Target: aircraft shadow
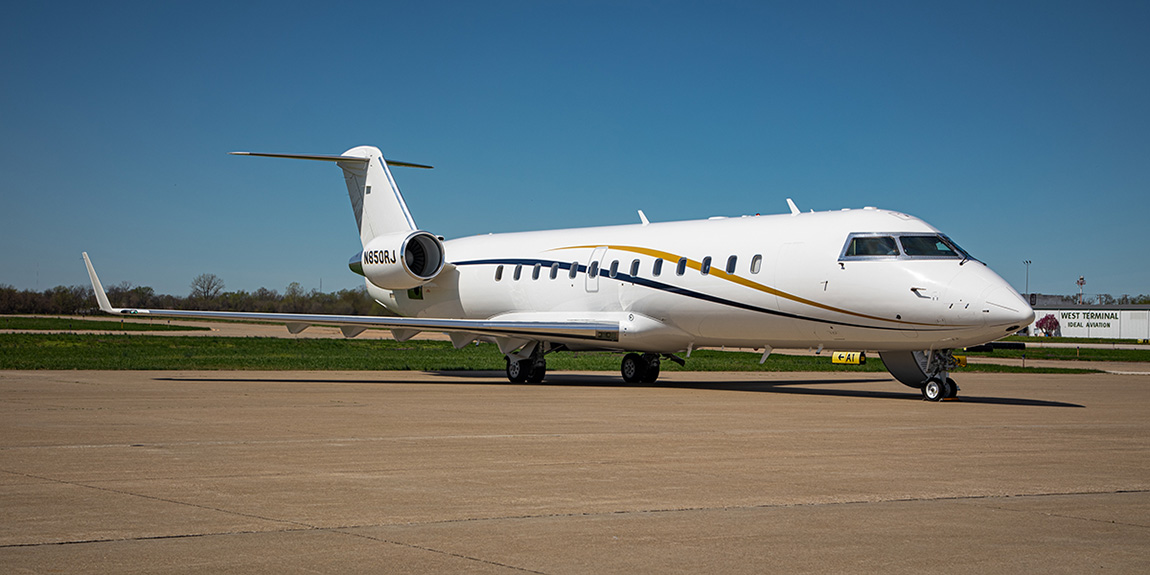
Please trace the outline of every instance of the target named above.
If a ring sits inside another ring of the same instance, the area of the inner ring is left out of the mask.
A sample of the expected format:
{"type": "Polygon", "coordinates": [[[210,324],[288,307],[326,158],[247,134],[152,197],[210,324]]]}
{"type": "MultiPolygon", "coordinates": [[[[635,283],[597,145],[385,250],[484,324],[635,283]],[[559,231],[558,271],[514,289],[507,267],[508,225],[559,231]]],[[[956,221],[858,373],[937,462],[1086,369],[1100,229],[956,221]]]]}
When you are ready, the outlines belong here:
{"type": "MultiPolygon", "coordinates": [[[[577,374],[551,373],[541,384],[520,384],[526,386],[566,386],[671,389],[690,389],[839,397],[915,401],[924,401],[918,391],[881,391],[822,387],[848,384],[885,382],[902,388],[891,378],[881,377],[842,379],[800,379],[776,381],[724,381],[720,380],[661,382],[650,384],[627,384],[615,373],[593,374],[577,374]]],[[[246,377],[222,378],[192,377],[156,377],[156,381],[169,381],[219,383],[235,382],[304,383],[405,384],[414,383],[409,379],[286,378],[246,377]]],[[[1084,408],[1084,405],[1064,402],[1021,398],[983,397],[960,394],[956,402],[976,404],[1045,407],[1061,407],[1084,408]]],[[[478,380],[474,382],[495,385],[514,385],[507,382],[502,371],[431,371],[426,373],[436,376],[478,380]]]]}

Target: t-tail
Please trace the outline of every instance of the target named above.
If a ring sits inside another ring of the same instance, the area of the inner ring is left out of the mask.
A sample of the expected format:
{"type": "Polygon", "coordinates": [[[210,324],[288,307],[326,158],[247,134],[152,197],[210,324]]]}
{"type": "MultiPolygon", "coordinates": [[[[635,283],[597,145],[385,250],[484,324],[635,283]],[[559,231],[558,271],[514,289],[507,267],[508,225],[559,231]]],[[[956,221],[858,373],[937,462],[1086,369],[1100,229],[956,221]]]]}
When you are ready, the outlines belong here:
{"type": "Polygon", "coordinates": [[[426,165],[386,160],[378,148],[371,146],[360,146],[346,151],[342,155],[282,154],[244,152],[232,152],[233,155],[242,155],[335,162],[342,170],[361,239],[363,250],[348,263],[350,268],[381,288],[392,290],[410,289],[431,281],[442,269],[445,262],[444,248],[439,238],[428,232],[419,230],[388,167],[397,166],[431,169],[426,165]]]}

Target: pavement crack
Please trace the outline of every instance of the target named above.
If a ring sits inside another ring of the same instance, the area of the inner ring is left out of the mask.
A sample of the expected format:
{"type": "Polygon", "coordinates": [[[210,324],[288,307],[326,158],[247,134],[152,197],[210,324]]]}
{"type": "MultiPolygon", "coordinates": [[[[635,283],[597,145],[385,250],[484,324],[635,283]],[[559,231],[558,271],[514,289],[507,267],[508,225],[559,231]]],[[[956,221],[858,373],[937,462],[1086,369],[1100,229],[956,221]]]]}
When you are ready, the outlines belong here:
{"type": "Polygon", "coordinates": [[[510,569],[517,571],[542,575],[548,575],[544,572],[525,568],[453,552],[415,544],[376,537],[364,534],[351,532],[340,529],[335,529],[334,531],[346,535],[399,546],[477,562],[489,565],[510,569]]]}
{"type": "Polygon", "coordinates": [[[218,508],[216,507],[161,497],[148,495],[117,489],[41,476],[33,474],[5,471],[6,472],[32,479],[36,479],[60,484],[145,499],[206,510],[231,515],[276,523],[296,525],[303,528],[312,529],[317,527],[306,523],[285,519],[278,519],[255,514],[218,508]]]}

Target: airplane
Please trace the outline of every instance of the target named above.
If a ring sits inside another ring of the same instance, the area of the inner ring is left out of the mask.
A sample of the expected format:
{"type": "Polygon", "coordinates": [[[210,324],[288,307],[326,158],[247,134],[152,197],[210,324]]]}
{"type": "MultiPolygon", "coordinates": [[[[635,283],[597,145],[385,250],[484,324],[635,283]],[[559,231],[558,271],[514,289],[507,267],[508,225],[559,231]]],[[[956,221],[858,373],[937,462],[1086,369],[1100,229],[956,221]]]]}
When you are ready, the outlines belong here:
{"type": "Polygon", "coordinates": [[[363,249],[349,260],[349,269],[363,277],[370,296],[395,317],[112,308],[86,252],[82,254],[101,310],[113,314],[254,320],[282,323],[295,335],[314,324],[337,325],[349,339],[368,329],[389,329],[399,342],[425,332],[445,332],[458,350],[476,341],[493,342],[506,359],[506,376],[512,383],[541,382],[546,374],[546,356],[554,352],[605,351],[623,354],[620,371],[625,383],[654,383],[663,359],[683,364],[695,349],[706,347],[763,349],[760,364],[777,348],[877,352],[894,378],[933,402],[956,396],[959,388],[949,374],[958,364],[952,350],[993,341],[1031,323],[1035,313],[1014,288],[940,231],[915,216],[873,207],[802,213],[788,197],[789,213],[654,223],[639,210],[639,224],[482,235],[449,240],[417,227],[389,167],[427,168],[431,166],[386,160],[378,147],[359,146],[338,155],[235,152],[231,154],[330,162],[342,169],[363,249]]]}

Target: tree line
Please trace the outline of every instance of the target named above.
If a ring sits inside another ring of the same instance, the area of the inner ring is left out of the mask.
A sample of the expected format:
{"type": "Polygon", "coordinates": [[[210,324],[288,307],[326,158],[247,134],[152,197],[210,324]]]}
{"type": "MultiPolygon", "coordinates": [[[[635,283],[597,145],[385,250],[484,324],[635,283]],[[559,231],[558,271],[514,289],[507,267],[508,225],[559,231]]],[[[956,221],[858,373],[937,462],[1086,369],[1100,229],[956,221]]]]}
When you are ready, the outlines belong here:
{"type": "MultiPolygon", "coordinates": [[[[304,291],[298,282],[290,283],[283,293],[263,288],[253,291],[224,291],[223,281],[211,274],[202,274],[191,283],[192,291],[185,297],[155,293],[153,288],[146,286],[134,286],[127,282],[105,288],[112,307],[195,310],[216,310],[273,313],[307,313],[353,315],[383,315],[387,312],[370,298],[364,286],[334,292],[304,291]]],[[[0,314],[86,315],[99,313],[99,307],[91,286],[58,286],[44,291],[18,290],[10,285],[0,283],[0,314]]]]}
{"type": "MultiPolygon", "coordinates": [[[[224,291],[224,282],[213,274],[201,274],[192,281],[190,294],[185,297],[155,293],[153,288],[124,282],[106,289],[111,304],[115,307],[193,310],[214,310],[277,313],[307,313],[353,315],[387,315],[386,311],[372,300],[364,287],[327,293],[316,290],[305,292],[297,281],[289,284],[283,293],[263,288],[253,291],[224,291]]],[[[88,315],[97,313],[99,309],[91,286],[58,286],[44,291],[18,290],[8,284],[0,284],[0,314],[88,315]]],[[[1107,294],[1096,294],[1086,300],[1086,304],[1150,304],[1150,295],[1142,294],[1135,296],[1123,295],[1117,298],[1107,294]]],[[[1050,296],[1039,296],[1038,305],[1074,305],[1078,300],[1078,295],[1050,296]]]]}

